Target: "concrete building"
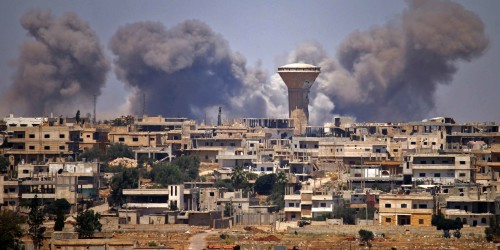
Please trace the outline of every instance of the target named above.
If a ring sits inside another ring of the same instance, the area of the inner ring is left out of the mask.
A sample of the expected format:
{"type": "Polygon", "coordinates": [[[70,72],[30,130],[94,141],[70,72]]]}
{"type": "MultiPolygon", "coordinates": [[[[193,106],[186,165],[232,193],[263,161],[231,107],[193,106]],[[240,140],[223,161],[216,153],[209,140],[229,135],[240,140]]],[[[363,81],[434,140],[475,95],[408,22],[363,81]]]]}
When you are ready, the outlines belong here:
{"type": "Polygon", "coordinates": [[[420,193],[400,194],[381,194],[379,197],[379,222],[383,225],[400,225],[423,226],[431,226],[431,222],[434,208],[433,196],[427,192],[418,192],[420,193]]]}
{"type": "Polygon", "coordinates": [[[290,64],[278,68],[278,72],[281,77],[287,86],[288,90],[289,108],[289,117],[294,121],[293,125],[295,129],[293,134],[297,135],[304,134],[308,124],[309,114],[308,110],[309,98],[308,96],[310,89],[320,72],[320,67],[302,63],[296,63],[290,64]]]}

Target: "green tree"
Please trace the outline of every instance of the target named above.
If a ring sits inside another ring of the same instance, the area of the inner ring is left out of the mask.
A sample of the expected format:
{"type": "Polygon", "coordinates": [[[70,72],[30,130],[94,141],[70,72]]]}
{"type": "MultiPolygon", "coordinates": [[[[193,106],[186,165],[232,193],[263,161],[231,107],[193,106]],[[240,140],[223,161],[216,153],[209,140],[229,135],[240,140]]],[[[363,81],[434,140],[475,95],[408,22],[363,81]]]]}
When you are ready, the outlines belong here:
{"type": "Polygon", "coordinates": [[[17,213],[10,210],[2,210],[0,213],[0,245],[2,249],[19,249],[20,245],[21,239],[24,233],[20,225],[25,222],[25,218],[21,216],[17,213]]]}
{"type": "Polygon", "coordinates": [[[271,174],[263,175],[258,178],[255,183],[254,187],[254,191],[262,195],[270,195],[272,192],[277,179],[277,175],[273,173],[271,174]]]}
{"type": "Polygon", "coordinates": [[[360,241],[363,243],[364,243],[369,247],[371,248],[372,245],[371,245],[370,241],[374,239],[374,235],[373,232],[366,230],[362,229],[358,231],[360,237],[360,241]]]}
{"type": "Polygon", "coordinates": [[[99,213],[94,213],[94,211],[92,210],[85,210],[87,211],[80,212],[77,217],[77,223],[75,229],[78,234],[79,238],[91,238],[93,237],[95,232],[98,231],[100,232],[102,228],[102,224],[100,222],[100,217],[101,217],[99,213]]]}
{"type": "Polygon", "coordinates": [[[354,225],[355,223],[356,210],[347,206],[343,205],[345,206],[340,206],[335,209],[333,217],[337,219],[343,219],[343,223],[345,224],[354,225]]]}
{"type": "Polygon", "coordinates": [[[200,160],[197,156],[193,156],[189,155],[191,156],[181,156],[175,159],[170,163],[177,166],[186,173],[184,177],[184,181],[195,181],[198,179],[199,175],[200,160]]]}
{"type": "Polygon", "coordinates": [[[463,223],[460,220],[446,219],[442,213],[438,213],[437,215],[433,215],[431,222],[432,225],[437,227],[437,230],[443,230],[443,234],[445,238],[449,238],[450,236],[449,230],[459,230],[463,227],[463,223]]]}
{"type": "Polygon", "coordinates": [[[5,173],[8,172],[10,164],[9,160],[8,158],[4,156],[0,156],[0,171],[1,173],[5,173]]]}
{"type": "Polygon", "coordinates": [[[179,210],[179,209],[175,201],[171,200],[169,206],[170,211],[175,211],[179,210]]]}
{"type": "Polygon", "coordinates": [[[112,178],[110,183],[111,191],[110,197],[108,198],[108,202],[111,207],[120,207],[125,201],[123,194],[123,189],[138,188],[138,169],[130,169],[126,168],[123,172],[115,174],[112,178]]]}
{"type": "Polygon", "coordinates": [[[285,188],[288,182],[288,178],[284,172],[279,172],[276,176],[276,180],[272,188],[272,190],[271,195],[266,200],[272,202],[272,204],[277,205],[279,209],[283,209],[284,207],[284,200],[285,188]]]}
{"type": "Polygon", "coordinates": [[[132,150],[126,145],[121,143],[115,143],[110,145],[107,149],[106,154],[106,159],[107,161],[111,161],[118,158],[127,158],[134,159],[134,154],[132,150]]]}
{"type": "Polygon", "coordinates": [[[71,208],[71,204],[65,199],[64,198],[62,199],[58,199],[53,202],[45,207],[45,212],[53,215],[62,214],[67,214],[69,213],[71,208]]]}
{"type": "Polygon", "coordinates": [[[490,220],[490,224],[489,227],[485,228],[485,236],[487,240],[488,241],[490,242],[496,239],[500,238],[500,228],[499,221],[497,215],[490,220]]]}
{"type": "Polygon", "coordinates": [[[69,212],[71,208],[71,204],[65,199],[58,199],[53,202],[47,206],[45,208],[45,212],[52,215],[55,215],[56,217],[54,228],[55,231],[62,231],[64,224],[65,214],[69,213],[69,212]]]}
{"type": "Polygon", "coordinates": [[[35,194],[35,198],[31,200],[30,206],[30,210],[28,216],[28,222],[29,228],[28,233],[33,243],[34,249],[40,249],[43,244],[44,234],[46,229],[43,225],[44,219],[44,214],[43,210],[40,206],[39,200],[35,194]]]}
{"type": "Polygon", "coordinates": [[[64,227],[64,214],[60,213],[59,212],[56,216],[56,218],[54,226],[54,231],[62,231],[64,227]]]}
{"type": "Polygon", "coordinates": [[[224,180],[217,180],[214,184],[215,187],[218,188],[228,188],[226,189],[230,192],[232,192],[234,191],[233,182],[231,180],[227,179],[222,179],[224,180]]]}
{"type": "Polygon", "coordinates": [[[89,149],[85,149],[80,155],[80,159],[82,159],[84,158],[89,161],[95,161],[93,160],[101,161],[105,161],[106,159],[106,153],[97,146],[95,146],[89,149]]]}
{"type": "Polygon", "coordinates": [[[158,163],[160,164],[155,164],[153,167],[152,174],[154,182],[155,182],[163,186],[171,185],[176,184],[182,184],[185,178],[185,172],[184,172],[176,165],[168,163],[158,163]]]}
{"type": "Polygon", "coordinates": [[[241,166],[236,166],[233,170],[231,176],[232,186],[233,184],[234,189],[241,189],[248,185],[248,181],[246,172],[245,172],[241,166]]]}

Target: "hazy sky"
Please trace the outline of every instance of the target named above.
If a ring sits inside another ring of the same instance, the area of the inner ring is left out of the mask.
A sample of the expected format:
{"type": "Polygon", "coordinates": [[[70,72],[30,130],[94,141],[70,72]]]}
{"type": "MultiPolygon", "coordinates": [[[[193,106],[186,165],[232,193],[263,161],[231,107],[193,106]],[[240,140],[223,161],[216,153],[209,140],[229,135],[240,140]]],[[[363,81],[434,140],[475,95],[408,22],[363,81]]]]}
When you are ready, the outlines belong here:
{"type": "MultiPolygon", "coordinates": [[[[75,13],[96,32],[107,57],[111,63],[115,57],[110,49],[110,40],[119,28],[131,23],[143,21],[158,21],[168,28],[190,19],[197,19],[207,24],[214,31],[226,39],[231,50],[242,54],[249,66],[259,65],[271,77],[279,66],[287,63],[287,55],[302,43],[314,41],[320,44],[331,57],[335,57],[339,44],[350,34],[355,31],[366,31],[372,27],[381,25],[399,16],[406,6],[405,2],[397,0],[319,1],[135,1],[8,1],[0,1],[0,90],[5,91],[12,81],[15,70],[11,63],[19,56],[21,43],[31,39],[20,25],[20,19],[30,9],[50,10],[56,18],[69,11],[75,13]]],[[[459,68],[449,85],[439,85],[435,95],[436,105],[428,116],[452,116],[459,122],[476,121],[493,121],[500,122],[500,58],[500,0],[481,0],[479,1],[456,1],[479,16],[485,25],[485,32],[489,40],[489,45],[483,55],[468,62],[459,62],[459,68]]],[[[117,80],[114,70],[116,66],[112,64],[107,76],[106,84],[98,101],[98,117],[111,117],[127,113],[127,101],[131,88],[121,81],[117,80]]],[[[15,107],[9,109],[15,112],[15,107]]],[[[91,112],[87,110],[81,113],[91,112]]]]}

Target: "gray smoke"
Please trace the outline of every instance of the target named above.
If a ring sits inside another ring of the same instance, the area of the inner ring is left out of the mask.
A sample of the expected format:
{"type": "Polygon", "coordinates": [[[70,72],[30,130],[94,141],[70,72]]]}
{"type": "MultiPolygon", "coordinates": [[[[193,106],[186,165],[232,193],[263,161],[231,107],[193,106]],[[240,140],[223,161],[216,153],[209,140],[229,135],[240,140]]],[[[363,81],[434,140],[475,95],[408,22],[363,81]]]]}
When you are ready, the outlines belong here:
{"type": "Polygon", "coordinates": [[[216,116],[218,106],[222,106],[225,117],[260,116],[273,111],[274,104],[265,93],[268,88],[274,88],[268,82],[266,73],[260,70],[260,64],[253,67],[247,67],[245,58],[240,54],[231,51],[227,42],[222,36],[212,31],[210,27],[204,23],[196,20],[189,20],[169,29],[157,22],[142,22],[125,25],[117,30],[110,42],[110,48],[115,55],[116,73],[117,77],[136,90],[129,100],[131,112],[140,113],[143,106],[143,96],[145,95],[147,113],[154,114],[162,114],[166,116],[184,116],[201,119],[207,116],[213,120],[216,116]]]}
{"type": "Polygon", "coordinates": [[[72,114],[78,109],[91,106],[93,95],[99,95],[105,83],[106,74],[110,67],[109,63],[105,57],[97,36],[91,28],[74,13],[67,13],[59,18],[54,18],[49,11],[31,10],[21,18],[21,25],[34,40],[28,41],[21,46],[19,58],[15,61],[16,72],[13,78],[13,83],[5,93],[3,107],[22,115],[42,115],[50,112],[72,114]]]}
{"type": "Polygon", "coordinates": [[[362,121],[396,121],[419,120],[426,117],[435,106],[434,95],[438,84],[450,84],[457,69],[457,61],[469,61],[483,53],[488,45],[488,40],[484,32],[484,25],[478,16],[457,3],[439,0],[408,0],[408,6],[399,18],[384,25],[374,27],[367,31],[352,33],[342,42],[337,51],[337,61],[331,59],[320,45],[315,43],[305,43],[296,50],[289,54],[288,62],[304,62],[319,65],[322,71],[311,92],[311,119],[316,123],[331,121],[331,114],[351,115],[362,121]]]}

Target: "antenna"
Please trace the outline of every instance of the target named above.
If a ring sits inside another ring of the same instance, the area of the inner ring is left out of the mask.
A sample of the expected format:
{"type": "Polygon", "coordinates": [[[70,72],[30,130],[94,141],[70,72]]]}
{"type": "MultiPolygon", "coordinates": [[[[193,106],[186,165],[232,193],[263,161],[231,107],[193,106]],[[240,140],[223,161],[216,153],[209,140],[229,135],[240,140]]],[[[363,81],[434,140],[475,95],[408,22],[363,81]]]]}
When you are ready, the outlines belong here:
{"type": "Polygon", "coordinates": [[[97,95],[95,94],[92,96],[94,97],[93,102],[93,122],[95,125],[97,120],[96,117],[96,107],[97,95]]]}

